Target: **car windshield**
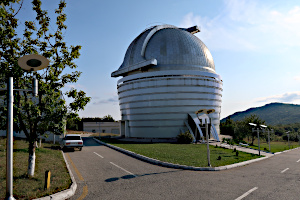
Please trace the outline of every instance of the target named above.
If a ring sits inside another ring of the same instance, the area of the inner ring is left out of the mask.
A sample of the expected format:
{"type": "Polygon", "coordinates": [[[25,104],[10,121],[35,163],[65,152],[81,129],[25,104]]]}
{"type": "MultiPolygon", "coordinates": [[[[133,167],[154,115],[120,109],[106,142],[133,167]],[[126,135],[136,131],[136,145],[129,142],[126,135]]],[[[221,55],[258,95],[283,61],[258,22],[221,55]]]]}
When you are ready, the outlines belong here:
{"type": "Polygon", "coordinates": [[[80,136],[67,136],[66,135],[65,140],[81,140],[80,136]]]}

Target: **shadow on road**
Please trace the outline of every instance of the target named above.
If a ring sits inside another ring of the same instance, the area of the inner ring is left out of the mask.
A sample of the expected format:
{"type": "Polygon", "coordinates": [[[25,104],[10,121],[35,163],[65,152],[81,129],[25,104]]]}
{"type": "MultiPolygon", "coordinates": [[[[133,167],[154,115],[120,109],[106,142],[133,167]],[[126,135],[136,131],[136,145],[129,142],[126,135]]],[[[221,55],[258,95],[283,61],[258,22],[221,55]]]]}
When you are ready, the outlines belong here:
{"type": "Polygon", "coordinates": [[[84,147],[85,146],[103,146],[103,145],[98,143],[95,141],[94,141],[92,137],[82,137],[84,147]]]}
{"type": "Polygon", "coordinates": [[[105,180],[105,182],[112,182],[122,179],[130,179],[140,177],[152,175],[156,175],[160,174],[171,173],[182,171],[184,170],[174,170],[172,171],[163,172],[157,173],[150,173],[139,175],[127,175],[120,177],[116,177],[110,178],[105,180]]]}
{"type": "Polygon", "coordinates": [[[61,150],[65,153],[71,152],[75,152],[75,148],[68,148],[67,149],[63,149],[61,150]]]}

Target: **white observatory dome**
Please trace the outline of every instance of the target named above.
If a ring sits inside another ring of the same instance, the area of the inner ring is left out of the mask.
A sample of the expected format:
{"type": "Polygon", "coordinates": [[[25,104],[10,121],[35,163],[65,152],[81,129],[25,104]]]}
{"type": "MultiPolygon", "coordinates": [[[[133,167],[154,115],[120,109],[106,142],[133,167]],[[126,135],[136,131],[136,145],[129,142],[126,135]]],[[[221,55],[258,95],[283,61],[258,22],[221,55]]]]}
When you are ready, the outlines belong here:
{"type": "MultiPolygon", "coordinates": [[[[194,119],[196,111],[200,109],[213,109],[217,112],[211,114],[213,123],[216,127],[215,132],[219,132],[219,124],[221,107],[222,87],[222,82],[221,78],[215,71],[215,66],[211,53],[202,41],[192,34],[200,31],[197,26],[189,28],[180,28],[170,25],[157,25],[145,30],[137,37],[133,41],[129,46],[127,50],[122,65],[110,75],[114,77],[124,76],[118,82],[118,91],[121,114],[121,134],[126,137],[147,138],[174,138],[181,132],[188,130],[197,138],[197,134],[201,136],[201,130],[195,131],[199,127],[194,119]]],[[[215,140],[219,135],[214,135],[215,140]]]]}
{"type": "MultiPolygon", "coordinates": [[[[153,26],[146,30],[133,40],[126,52],[123,63],[117,71],[126,72],[130,71],[132,72],[135,70],[129,70],[140,64],[152,60],[156,60],[157,64],[156,67],[152,67],[150,71],[173,70],[189,70],[206,71],[215,73],[214,61],[210,52],[204,43],[197,37],[190,33],[190,31],[199,31],[198,27],[193,27],[190,29],[184,29],[169,25],[153,26]]],[[[122,73],[116,76],[126,75],[122,73]]]]}

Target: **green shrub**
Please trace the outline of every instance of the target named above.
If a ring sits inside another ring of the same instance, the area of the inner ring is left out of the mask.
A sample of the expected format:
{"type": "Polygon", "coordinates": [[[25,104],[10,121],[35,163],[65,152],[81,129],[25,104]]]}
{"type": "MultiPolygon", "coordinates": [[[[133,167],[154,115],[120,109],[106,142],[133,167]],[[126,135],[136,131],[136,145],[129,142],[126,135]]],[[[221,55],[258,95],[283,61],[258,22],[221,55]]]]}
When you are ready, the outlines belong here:
{"type": "Polygon", "coordinates": [[[225,143],[229,144],[230,145],[234,145],[234,141],[231,139],[227,138],[223,138],[222,142],[225,143]]]}
{"type": "Polygon", "coordinates": [[[189,133],[191,132],[187,131],[183,133],[181,133],[178,135],[177,136],[177,142],[181,144],[189,144],[193,142],[193,136],[189,133]]]}
{"type": "Polygon", "coordinates": [[[247,144],[247,142],[241,139],[234,139],[234,141],[233,139],[234,143],[239,144],[240,143],[247,144]]]}

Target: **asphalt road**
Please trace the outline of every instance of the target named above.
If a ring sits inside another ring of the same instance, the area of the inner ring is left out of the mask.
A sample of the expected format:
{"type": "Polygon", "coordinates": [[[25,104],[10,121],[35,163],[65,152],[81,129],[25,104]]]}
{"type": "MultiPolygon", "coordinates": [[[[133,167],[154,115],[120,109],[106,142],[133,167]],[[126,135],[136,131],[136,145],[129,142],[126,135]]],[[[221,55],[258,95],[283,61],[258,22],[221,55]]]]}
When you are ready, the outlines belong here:
{"type": "Polygon", "coordinates": [[[300,199],[300,149],[280,154],[264,160],[242,167],[235,168],[228,170],[216,172],[192,171],[167,168],[154,165],[138,160],[96,143],[92,138],[84,138],[84,147],[82,151],[69,152],[65,152],[66,156],[76,180],[78,187],[75,194],[70,200],[89,199],[111,199],[116,200],[120,199],[124,200],[147,199],[180,199],[227,200],[254,199],[287,200],[300,199]]]}

